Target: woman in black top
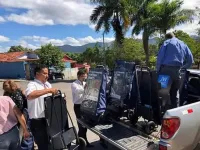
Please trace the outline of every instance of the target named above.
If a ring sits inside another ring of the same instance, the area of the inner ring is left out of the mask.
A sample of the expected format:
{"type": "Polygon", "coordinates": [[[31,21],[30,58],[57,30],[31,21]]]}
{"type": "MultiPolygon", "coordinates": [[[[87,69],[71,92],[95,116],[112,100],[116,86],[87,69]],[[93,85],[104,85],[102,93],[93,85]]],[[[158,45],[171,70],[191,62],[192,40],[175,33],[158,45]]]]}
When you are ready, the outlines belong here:
{"type": "Polygon", "coordinates": [[[4,96],[9,96],[14,102],[21,111],[22,113],[23,111],[24,110],[22,109],[27,108],[27,100],[23,92],[17,85],[14,81],[10,80],[8,80],[4,82],[3,85],[4,92],[4,96]]]}
{"type": "MultiPolygon", "coordinates": [[[[29,128],[29,118],[27,112],[28,114],[27,110],[23,110],[26,108],[27,108],[27,100],[25,95],[23,91],[19,88],[15,82],[11,80],[8,80],[3,83],[4,96],[8,96],[13,100],[16,105],[20,110],[22,114],[24,114],[27,124],[28,130],[29,128]]],[[[21,140],[22,136],[20,131],[20,141],[22,142],[21,145],[21,149],[26,150],[24,149],[29,150],[34,150],[34,140],[31,133],[31,137],[30,135],[29,139],[22,139],[21,140]]],[[[20,129],[21,130],[20,124],[18,124],[18,126],[20,129]]]]}

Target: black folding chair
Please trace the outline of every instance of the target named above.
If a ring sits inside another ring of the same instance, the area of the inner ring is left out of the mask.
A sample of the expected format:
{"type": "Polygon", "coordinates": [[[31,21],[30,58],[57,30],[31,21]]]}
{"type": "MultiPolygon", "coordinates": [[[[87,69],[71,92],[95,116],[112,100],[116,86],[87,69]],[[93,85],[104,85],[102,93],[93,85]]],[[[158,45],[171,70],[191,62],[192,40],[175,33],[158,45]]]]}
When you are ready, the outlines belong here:
{"type": "Polygon", "coordinates": [[[66,149],[70,147],[72,142],[75,140],[76,140],[76,145],[74,149],[78,148],[83,150],[86,145],[86,143],[84,139],[78,137],[78,135],[74,125],[71,117],[67,109],[66,101],[63,94],[59,91],[57,95],[55,95],[49,96],[44,98],[45,108],[45,116],[47,124],[47,130],[49,138],[49,141],[51,149],[55,150],[66,149]],[[73,127],[69,127],[69,125],[68,116],[69,116],[72,126],[73,127]]]}

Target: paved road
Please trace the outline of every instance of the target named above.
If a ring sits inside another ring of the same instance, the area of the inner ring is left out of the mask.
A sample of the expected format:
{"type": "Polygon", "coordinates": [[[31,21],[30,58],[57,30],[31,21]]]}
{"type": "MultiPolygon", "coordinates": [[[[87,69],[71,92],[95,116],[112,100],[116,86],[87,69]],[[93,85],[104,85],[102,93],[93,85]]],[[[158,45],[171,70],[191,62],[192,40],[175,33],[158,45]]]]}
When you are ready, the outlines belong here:
{"type": "MultiPolygon", "coordinates": [[[[56,82],[52,83],[52,85],[53,87],[58,89],[65,93],[66,94],[69,113],[70,113],[74,123],[77,128],[77,125],[74,112],[73,109],[72,97],[71,90],[71,82],[67,81],[65,81],[57,80],[56,82]]],[[[98,141],[99,141],[99,137],[93,133],[89,131],[88,131],[87,135],[89,142],[90,142],[94,145],[96,146],[93,148],[89,148],[87,149],[94,150],[99,150],[103,149],[100,145],[98,141]]],[[[23,81],[21,82],[17,82],[18,85],[23,89],[25,89],[27,85],[28,82],[27,81],[23,81]]],[[[2,82],[0,82],[0,95],[3,95],[2,82]]]]}

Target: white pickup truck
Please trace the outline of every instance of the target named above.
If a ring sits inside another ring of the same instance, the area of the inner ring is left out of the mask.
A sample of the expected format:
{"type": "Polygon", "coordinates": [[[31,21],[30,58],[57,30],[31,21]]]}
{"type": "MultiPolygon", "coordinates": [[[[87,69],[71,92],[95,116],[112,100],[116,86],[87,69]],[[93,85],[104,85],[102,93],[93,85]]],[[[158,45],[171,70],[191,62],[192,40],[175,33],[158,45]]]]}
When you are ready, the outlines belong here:
{"type": "Polygon", "coordinates": [[[198,147],[198,143],[200,142],[200,116],[199,118],[200,112],[200,102],[198,102],[200,97],[199,92],[200,94],[200,87],[197,86],[200,85],[200,70],[189,70],[190,71],[189,86],[189,93],[188,104],[185,105],[174,109],[168,110],[164,115],[162,127],[160,140],[159,144],[160,146],[160,150],[192,150],[196,148],[197,150],[200,149],[200,147],[198,147]]]}
{"type": "Polygon", "coordinates": [[[112,120],[110,124],[99,125],[93,126],[83,119],[77,119],[79,123],[83,125],[106,141],[109,150],[111,149],[132,150],[176,150],[200,150],[200,146],[198,144],[200,141],[200,100],[199,102],[200,94],[200,70],[190,70],[189,89],[190,89],[189,93],[189,97],[187,103],[183,106],[173,109],[166,111],[163,118],[162,125],[157,127],[157,131],[154,132],[149,135],[145,134],[141,129],[131,125],[131,123],[125,118],[123,118],[119,121],[112,120]]]}

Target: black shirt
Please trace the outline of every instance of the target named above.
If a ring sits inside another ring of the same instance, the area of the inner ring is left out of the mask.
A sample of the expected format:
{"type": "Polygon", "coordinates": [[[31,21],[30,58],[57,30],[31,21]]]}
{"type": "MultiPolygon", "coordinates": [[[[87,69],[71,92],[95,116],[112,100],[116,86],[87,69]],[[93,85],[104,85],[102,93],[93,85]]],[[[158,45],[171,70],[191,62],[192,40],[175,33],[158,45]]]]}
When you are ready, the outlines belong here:
{"type": "Polygon", "coordinates": [[[25,97],[20,89],[17,89],[17,90],[11,93],[6,92],[5,91],[4,96],[8,96],[12,99],[19,109],[23,112],[23,109],[26,108],[27,108],[27,101],[26,97],[25,97]]]}

